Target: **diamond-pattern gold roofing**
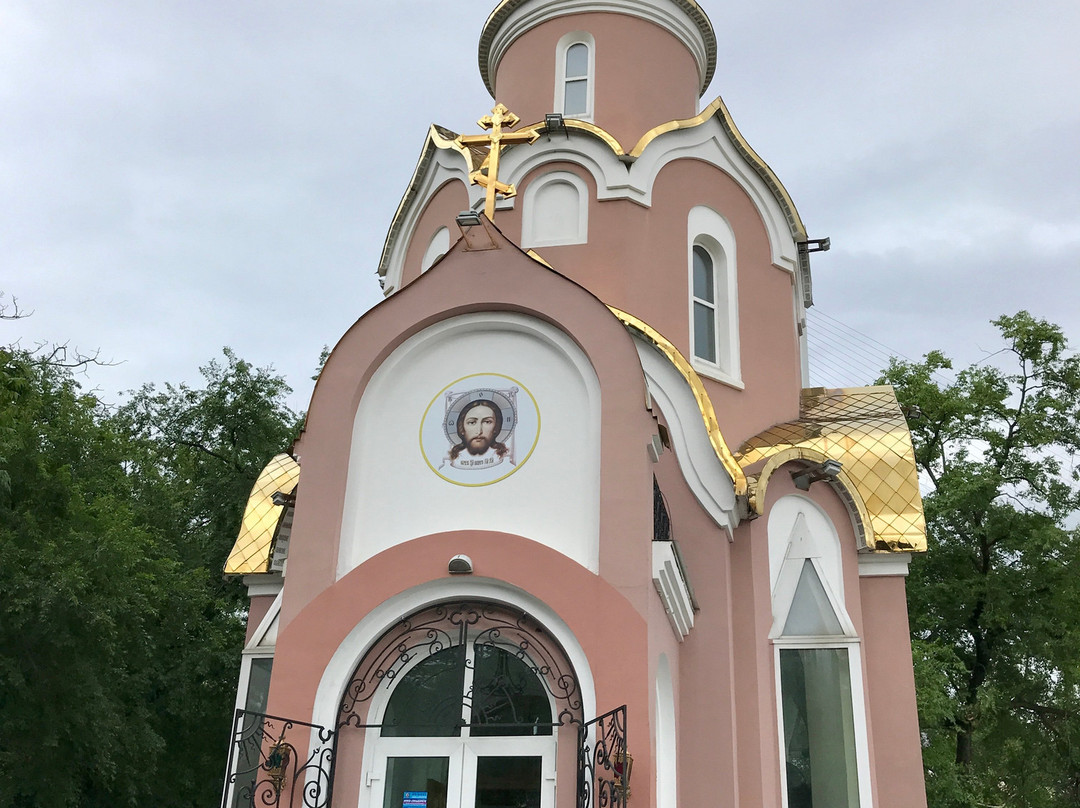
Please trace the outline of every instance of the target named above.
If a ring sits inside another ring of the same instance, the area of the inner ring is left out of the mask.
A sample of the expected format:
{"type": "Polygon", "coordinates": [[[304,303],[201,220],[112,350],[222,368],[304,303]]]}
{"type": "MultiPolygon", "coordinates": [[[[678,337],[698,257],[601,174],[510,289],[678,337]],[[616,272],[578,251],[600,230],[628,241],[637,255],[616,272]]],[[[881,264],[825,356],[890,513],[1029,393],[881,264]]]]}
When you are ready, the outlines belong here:
{"type": "Polygon", "coordinates": [[[300,466],[290,455],[282,453],[273,457],[260,474],[253,487],[246,506],[240,531],[224,569],[225,574],[265,573],[269,571],[276,531],[285,506],[273,504],[272,496],[278,492],[288,495],[293,493],[299,480],[300,466]]]}
{"type": "Polygon", "coordinates": [[[838,480],[855,508],[867,548],[879,552],[921,552],[926,550],[925,522],[915,460],[909,429],[891,385],[855,388],[809,388],[802,391],[799,420],[775,426],[746,441],[734,457],[744,471],[748,472],[751,507],[761,514],[769,477],[780,465],[794,459],[836,459],[843,465],[838,480]]]}

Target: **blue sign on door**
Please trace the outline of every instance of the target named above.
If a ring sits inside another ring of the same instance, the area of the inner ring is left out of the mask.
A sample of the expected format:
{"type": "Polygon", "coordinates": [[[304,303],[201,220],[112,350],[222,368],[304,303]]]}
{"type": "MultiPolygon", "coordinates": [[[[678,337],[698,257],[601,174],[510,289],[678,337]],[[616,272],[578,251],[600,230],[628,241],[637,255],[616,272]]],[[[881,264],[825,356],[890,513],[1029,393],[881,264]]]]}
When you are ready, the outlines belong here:
{"type": "Polygon", "coordinates": [[[427,808],[428,793],[416,791],[405,791],[403,797],[402,808],[427,808]]]}

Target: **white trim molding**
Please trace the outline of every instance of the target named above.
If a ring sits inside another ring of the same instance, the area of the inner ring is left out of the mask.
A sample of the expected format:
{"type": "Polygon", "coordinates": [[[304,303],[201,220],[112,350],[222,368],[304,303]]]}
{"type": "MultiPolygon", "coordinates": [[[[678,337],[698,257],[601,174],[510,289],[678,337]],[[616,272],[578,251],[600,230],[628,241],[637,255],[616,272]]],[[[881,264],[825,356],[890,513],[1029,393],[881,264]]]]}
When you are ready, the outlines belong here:
{"type": "Polygon", "coordinates": [[[671,542],[667,541],[652,541],[652,579],[676,638],[682,642],[692,629],[694,622],[694,611],[692,601],[682,571],[671,542]]]}
{"type": "MultiPolygon", "coordinates": [[[[404,615],[412,614],[436,603],[472,599],[487,600],[521,608],[543,625],[558,642],[574,670],[581,692],[583,716],[596,715],[595,684],[584,649],[566,623],[544,602],[524,591],[504,582],[493,579],[471,577],[468,581],[452,578],[439,579],[422,584],[386,600],[362,618],[341,642],[324,669],[315,696],[311,723],[326,727],[335,727],[345,688],[364,655],[404,615]]],[[[312,740],[318,740],[316,730],[312,740]]]]}
{"type": "Polygon", "coordinates": [[[907,576],[909,572],[909,567],[912,557],[912,553],[860,553],[858,559],[859,577],[890,576],[907,576]]]}
{"type": "Polygon", "coordinates": [[[442,226],[435,230],[421,259],[420,272],[425,272],[429,269],[444,255],[449,251],[450,245],[450,233],[448,227],[442,226]]]}
{"type": "Polygon", "coordinates": [[[720,462],[704,424],[697,402],[689,385],[672,363],[645,339],[633,333],[634,341],[645,376],[649,394],[666,419],[679,468],[692,493],[716,524],[725,529],[730,541],[738,521],[734,485],[727,471],[720,462]]]}

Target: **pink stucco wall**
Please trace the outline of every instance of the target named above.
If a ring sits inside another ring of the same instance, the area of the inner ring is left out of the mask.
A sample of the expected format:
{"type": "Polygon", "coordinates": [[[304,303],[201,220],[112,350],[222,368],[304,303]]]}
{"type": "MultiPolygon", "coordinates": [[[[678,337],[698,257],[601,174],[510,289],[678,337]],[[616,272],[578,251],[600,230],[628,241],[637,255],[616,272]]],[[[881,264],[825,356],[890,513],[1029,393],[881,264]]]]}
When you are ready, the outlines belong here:
{"type": "Polygon", "coordinates": [[[542,121],[545,114],[554,111],[557,43],[564,34],[581,30],[593,35],[596,47],[595,63],[596,77],[593,122],[612,134],[628,152],[647,131],[664,122],[695,116],[700,84],[696,62],[687,48],[670,33],[651,23],[634,17],[613,14],[583,13],[569,15],[540,24],[516,39],[497,66],[495,82],[496,99],[505,104],[525,122],[542,121]]]}

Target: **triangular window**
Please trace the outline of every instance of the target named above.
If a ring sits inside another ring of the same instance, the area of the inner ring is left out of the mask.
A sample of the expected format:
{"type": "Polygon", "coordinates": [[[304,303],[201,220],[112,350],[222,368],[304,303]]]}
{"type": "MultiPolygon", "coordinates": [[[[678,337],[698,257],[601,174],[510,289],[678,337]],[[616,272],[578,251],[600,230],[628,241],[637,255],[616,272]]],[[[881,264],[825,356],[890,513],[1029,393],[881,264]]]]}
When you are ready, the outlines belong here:
{"type": "Polygon", "coordinates": [[[802,568],[783,631],[783,636],[814,636],[843,635],[844,631],[834,611],[824,587],[812,561],[808,558],[803,561],[802,568]]]}

